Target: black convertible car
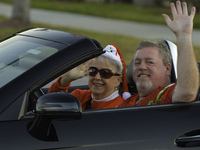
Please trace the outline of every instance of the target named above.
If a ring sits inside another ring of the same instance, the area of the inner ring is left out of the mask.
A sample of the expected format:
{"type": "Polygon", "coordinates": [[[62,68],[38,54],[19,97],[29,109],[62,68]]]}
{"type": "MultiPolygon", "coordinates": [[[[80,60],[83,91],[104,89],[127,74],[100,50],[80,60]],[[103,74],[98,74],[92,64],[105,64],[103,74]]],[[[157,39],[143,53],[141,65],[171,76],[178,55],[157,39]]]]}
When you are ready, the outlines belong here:
{"type": "MultiPolygon", "coordinates": [[[[197,97],[196,102],[189,103],[169,104],[146,106],[109,109],[95,110],[88,110],[82,111],[81,106],[77,98],[68,93],[47,93],[46,85],[67,71],[80,64],[103,53],[103,49],[97,40],[74,34],[42,28],[36,28],[17,33],[0,42],[0,139],[0,149],[5,150],[14,150],[12,149],[27,150],[41,149],[48,150],[56,149],[105,150],[178,150],[184,149],[200,149],[200,102],[197,97]]],[[[71,90],[78,88],[88,88],[87,85],[78,85],[71,87],[71,90]]]]}

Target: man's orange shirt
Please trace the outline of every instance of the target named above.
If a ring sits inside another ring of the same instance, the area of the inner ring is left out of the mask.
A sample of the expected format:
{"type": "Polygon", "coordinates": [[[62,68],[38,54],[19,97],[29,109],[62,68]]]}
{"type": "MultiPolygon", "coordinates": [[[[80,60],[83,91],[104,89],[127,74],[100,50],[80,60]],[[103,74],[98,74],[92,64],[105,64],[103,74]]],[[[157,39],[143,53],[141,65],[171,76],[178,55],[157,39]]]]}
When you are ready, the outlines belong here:
{"type": "Polygon", "coordinates": [[[137,104],[136,105],[136,101],[139,99],[139,95],[138,93],[133,95],[122,103],[119,107],[123,107],[138,106],[147,105],[162,104],[171,103],[172,99],[172,95],[175,87],[176,85],[177,84],[173,84],[173,85],[169,87],[164,91],[160,97],[160,99],[156,101],[158,94],[165,88],[160,87],[155,91],[146,97],[137,104]]]}

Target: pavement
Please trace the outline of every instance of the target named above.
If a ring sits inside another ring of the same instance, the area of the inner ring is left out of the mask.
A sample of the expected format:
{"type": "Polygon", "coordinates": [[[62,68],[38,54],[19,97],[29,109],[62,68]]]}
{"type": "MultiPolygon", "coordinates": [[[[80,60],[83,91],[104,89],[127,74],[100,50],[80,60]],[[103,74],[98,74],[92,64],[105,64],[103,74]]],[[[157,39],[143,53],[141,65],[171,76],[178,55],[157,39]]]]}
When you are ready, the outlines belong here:
{"type": "MultiPolygon", "coordinates": [[[[65,26],[74,28],[87,30],[100,32],[111,33],[129,36],[144,39],[154,40],[161,39],[166,39],[175,42],[176,38],[174,34],[170,31],[166,25],[157,25],[145,23],[140,23],[128,21],[98,17],[69,13],[53,11],[49,11],[40,9],[35,9],[31,8],[30,11],[30,21],[35,22],[47,24],[59,26],[65,26]]],[[[8,17],[11,17],[12,13],[12,5],[7,4],[3,3],[0,2],[0,15],[8,17]]],[[[193,33],[193,44],[197,46],[200,46],[200,30],[194,30],[193,33]]]]}

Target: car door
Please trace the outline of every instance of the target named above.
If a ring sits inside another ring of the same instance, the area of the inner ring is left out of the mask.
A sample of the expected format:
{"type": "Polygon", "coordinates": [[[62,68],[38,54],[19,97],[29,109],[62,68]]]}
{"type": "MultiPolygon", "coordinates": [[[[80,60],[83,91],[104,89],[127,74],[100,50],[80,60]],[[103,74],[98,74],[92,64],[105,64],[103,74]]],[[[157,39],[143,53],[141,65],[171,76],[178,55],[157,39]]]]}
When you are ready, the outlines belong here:
{"type": "Polygon", "coordinates": [[[198,129],[200,129],[199,113],[199,109],[200,105],[199,102],[188,104],[173,104],[161,105],[149,106],[126,108],[102,110],[88,111],[83,112],[83,115],[81,120],[65,122],[59,121],[55,121],[54,123],[60,142],[67,146],[62,148],[67,148],[71,147],[79,149],[79,148],[90,149],[113,149],[117,150],[124,149],[153,150],[158,149],[164,149],[175,150],[180,149],[180,146],[185,146],[186,149],[191,149],[192,146],[195,149],[199,149],[200,144],[197,139],[198,134],[198,129]],[[188,136],[183,135],[191,131],[196,131],[188,136]],[[175,142],[179,136],[179,140],[178,147],[175,142]],[[185,140],[180,139],[185,137],[185,140]]]}
{"type": "MultiPolygon", "coordinates": [[[[19,150],[28,149],[80,149],[97,150],[101,149],[108,150],[114,149],[115,150],[127,149],[146,150],[165,149],[174,150],[181,149],[181,146],[186,146],[185,149],[199,149],[199,136],[200,122],[199,118],[200,108],[199,100],[195,102],[186,104],[169,104],[149,106],[132,107],[111,109],[83,111],[81,119],[54,119],[51,123],[52,128],[48,133],[56,137],[49,140],[42,140],[35,137],[30,134],[29,130],[36,116],[30,114],[18,120],[10,119],[11,120],[0,121],[0,129],[1,137],[0,135],[1,147],[3,149],[21,149],[19,150]],[[179,146],[174,142],[179,137],[179,146]]],[[[11,113],[14,108],[21,103],[14,102],[5,113],[11,113]]]]}

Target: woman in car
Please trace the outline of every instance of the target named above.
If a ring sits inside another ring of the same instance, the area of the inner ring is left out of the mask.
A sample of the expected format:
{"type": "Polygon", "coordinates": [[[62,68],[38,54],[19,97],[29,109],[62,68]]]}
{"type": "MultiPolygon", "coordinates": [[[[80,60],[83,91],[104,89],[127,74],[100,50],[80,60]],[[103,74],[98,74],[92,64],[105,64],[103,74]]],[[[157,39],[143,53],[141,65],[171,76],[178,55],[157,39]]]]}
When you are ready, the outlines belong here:
{"type": "Polygon", "coordinates": [[[115,45],[108,45],[104,48],[105,53],[88,62],[82,64],[71,70],[66,73],[61,77],[54,83],[53,83],[48,92],[54,92],[63,91],[68,92],[68,88],[70,87],[70,83],[75,80],[83,77],[89,74],[89,80],[88,82],[89,86],[89,90],[85,90],[77,89],[70,93],[75,96],[80,100],[83,110],[88,109],[96,109],[115,108],[122,104],[124,100],[131,96],[129,92],[128,93],[128,88],[126,78],[126,70],[124,61],[120,51],[115,45]],[[124,93],[120,95],[118,90],[121,82],[122,82],[122,89],[124,93]]]}

